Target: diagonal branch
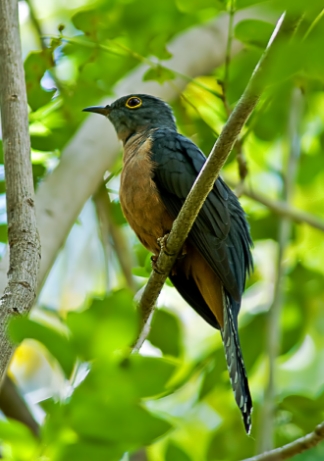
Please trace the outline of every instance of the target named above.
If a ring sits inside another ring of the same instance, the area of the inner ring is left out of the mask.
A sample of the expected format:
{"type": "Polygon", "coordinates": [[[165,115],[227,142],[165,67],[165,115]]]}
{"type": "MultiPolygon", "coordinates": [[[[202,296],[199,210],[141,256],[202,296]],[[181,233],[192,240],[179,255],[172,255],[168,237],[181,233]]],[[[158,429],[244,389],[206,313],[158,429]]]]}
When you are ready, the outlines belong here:
{"type": "MultiPolygon", "coordinates": [[[[279,20],[269,42],[268,46],[255,69],[247,87],[224,127],[209,156],[198,176],[177,218],[174,222],[167,243],[167,252],[161,250],[157,263],[157,269],[152,272],[139,303],[144,325],[152,313],[157,298],[181,248],[184,243],[199,212],[231,150],[243,126],[256,105],[262,91],[265,65],[268,60],[274,45],[279,41],[284,30],[283,23],[287,24],[284,13],[279,20]]],[[[137,343],[135,349],[139,348],[143,339],[143,334],[137,343]]]]}
{"type": "Polygon", "coordinates": [[[3,384],[1,388],[0,395],[0,406],[1,410],[7,418],[11,418],[21,422],[31,429],[33,433],[37,436],[39,436],[39,426],[32,414],[25,401],[14,383],[8,375],[4,379],[3,384]]]}
{"type": "MultiPolygon", "coordinates": [[[[137,290],[136,284],[131,269],[133,265],[133,256],[126,238],[121,227],[115,223],[112,214],[112,205],[104,182],[102,182],[93,198],[96,208],[99,221],[100,222],[102,243],[105,248],[109,245],[109,236],[112,241],[112,248],[113,248],[117,258],[122,272],[129,289],[135,294],[137,290]]],[[[107,254],[107,247],[105,252],[107,254]]]]}
{"type": "Polygon", "coordinates": [[[314,447],[324,440],[324,422],[323,422],[317,426],[314,431],[286,445],[250,458],[241,461],[282,461],[291,458],[296,455],[301,453],[314,447]]]}
{"type": "Polygon", "coordinates": [[[28,128],[28,114],[26,90],[22,60],[18,18],[18,0],[1,0],[0,5],[1,26],[0,31],[0,66],[1,70],[0,89],[1,115],[5,163],[8,236],[10,251],[10,263],[8,275],[8,284],[0,301],[0,384],[13,352],[14,347],[7,335],[7,326],[10,319],[15,316],[26,314],[32,306],[36,295],[37,281],[40,259],[40,248],[34,204],[34,195],[32,171],[30,159],[30,142],[28,128]]]}
{"type": "MultiPolygon", "coordinates": [[[[280,316],[283,308],[284,298],[284,280],[287,270],[287,265],[285,259],[286,250],[289,244],[292,223],[287,217],[282,217],[279,224],[277,267],[273,303],[267,315],[266,329],[265,333],[266,339],[266,354],[268,358],[268,380],[265,387],[262,408],[260,412],[258,446],[258,451],[261,452],[272,449],[274,445],[275,417],[276,401],[276,360],[279,354],[281,341],[280,322],[280,316]]],[[[290,151],[288,160],[287,171],[285,178],[285,185],[283,197],[288,206],[292,199],[298,162],[300,155],[300,122],[302,114],[303,100],[300,89],[295,88],[292,94],[292,98],[289,121],[289,131],[290,151]]]]}

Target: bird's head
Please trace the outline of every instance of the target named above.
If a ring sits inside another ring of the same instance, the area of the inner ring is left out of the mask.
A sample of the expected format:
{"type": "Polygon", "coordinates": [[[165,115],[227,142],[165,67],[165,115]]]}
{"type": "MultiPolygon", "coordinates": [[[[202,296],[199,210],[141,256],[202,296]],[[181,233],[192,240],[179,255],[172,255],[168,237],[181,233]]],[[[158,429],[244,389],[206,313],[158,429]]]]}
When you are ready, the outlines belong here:
{"type": "Polygon", "coordinates": [[[143,130],[154,128],[167,127],[171,129],[176,129],[174,117],[171,108],[162,100],[153,96],[144,94],[134,94],[122,97],[118,99],[110,105],[103,107],[89,107],[83,110],[89,112],[99,113],[105,116],[111,121],[115,128],[118,136],[125,143],[133,134],[143,130]]]}

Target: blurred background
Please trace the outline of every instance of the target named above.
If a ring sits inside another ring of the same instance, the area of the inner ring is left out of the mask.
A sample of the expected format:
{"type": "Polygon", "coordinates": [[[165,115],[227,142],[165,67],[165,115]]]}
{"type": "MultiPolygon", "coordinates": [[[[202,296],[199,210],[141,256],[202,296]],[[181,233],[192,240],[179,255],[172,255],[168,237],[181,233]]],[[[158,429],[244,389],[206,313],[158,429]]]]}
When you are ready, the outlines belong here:
{"type": "MultiPolygon", "coordinates": [[[[36,441],[20,423],[2,421],[0,427],[4,460],[67,460],[236,461],[292,441],[312,430],[324,417],[324,155],[324,34],[323,3],[315,0],[306,5],[302,1],[204,0],[69,0],[31,0],[18,2],[28,101],[34,182],[39,226],[43,249],[39,296],[29,319],[12,324],[13,339],[20,341],[8,373],[26,401],[36,421],[42,426],[40,440],[36,441]],[[277,47],[267,70],[267,87],[223,169],[223,177],[239,196],[248,218],[254,243],[255,270],[247,282],[239,320],[241,341],[254,403],[252,435],[247,436],[232,395],[220,335],[197,316],[168,282],[161,293],[150,333],[138,356],[127,357],[127,348],[136,335],[138,321],[131,299],[138,299],[151,271],[150,254],[143,248],[121,214],[118,194],[122,153],[114,132],[107,119],[82,113],[82,108],[109,102],[124,94],[144,92],[160,96],[172,105],[180,132],[194,140],[207,156],[247,84],[279,18],[285,8],[293,19],[294,34],[277,47]]],[[[6,243],[5,177],[1,164],[0,200],[1,286],[5,287],[6,243]]],[[[324,444],[294,458],[299,461],[315,461],[324,459],[324,444]]]]}

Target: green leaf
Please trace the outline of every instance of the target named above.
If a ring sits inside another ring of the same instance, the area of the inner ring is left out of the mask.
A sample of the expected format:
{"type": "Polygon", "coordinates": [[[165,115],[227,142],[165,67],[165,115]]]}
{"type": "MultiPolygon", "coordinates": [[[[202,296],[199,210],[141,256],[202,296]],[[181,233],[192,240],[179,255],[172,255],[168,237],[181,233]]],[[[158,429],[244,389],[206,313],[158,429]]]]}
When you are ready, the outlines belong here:
{"type": "Polygon", "coordinates": [[[217,388],[219,390],[220,387],[224,388],[225,385],[227,387],[228,383],[224,379],[230,379],[224,374],[227,370],[225,359],[223,347],[221,347],[215,350],[214,358],[204,373],[202,382],[199,394],[199,400],[201,400],[217,388]],[[226,376],[226,378],[223,377],[226,376]]]}
{"type": "Polygon", "coordinates": [[[116,224],[119,226],[126,224],[126,220],[121,209],[121,206],[119,200],[115,200],[110,203],[110,212],[115,224],[116,224]]]}
{"type": "Polygon", "coordinates": [[[150,274],[151,273],[147,271],[145,267],[135,267],[133,268],[132,269],[132,273],[136,276],[142,277],[144,278],[148,278],[150,274]]]}
{"type": "Polygon", "coordinates": [[[149,44],[150,52],[155,56],[162,60],[166,60],[171,58],[172,54],[168,51],[166,47],[166,43],[168,43],[168,39],[169,37],[165,34],[162,33],[157,35],[151,40],[149,44]]]}
{"type": "Polygon", "coordinates": [[[167,81],[171,80],[175,78],[175,74],[169,69],[167,69],[159,65],[155,65],[157,66],[151,68],[144,74],[143,79],[144,81],[153,80],[154,80],[162,84],[167,81]]]}
{"type": "Polygon", "coordinates": [[[165,461],[191,461],[192,458],[178,446],[176,445],[172,442],[170,442],[167,447],[165,455],[165,461]]]}
{"type": "Polygon", "coordinates": [[[3,145],[2,140],[0,140],[0,164],[4,164],[4,160],[3,145]]]}
{"type": "Polygon", "coordinates": [[[268,0],[236,0],[236,5],[237,9],[248,8],[246,7],[251,6],[257,4],[264,3],[268,0]]]}
{"type": "Polygon", "coordinates": [[[243,20],[237,24],[234,30],[234,34],[237,39],[247,44],[257,46],[263,49],[265,48],[273,31],[274,27],[273,25],[267,22],[259,20],[252,20],[243,20]]]}
{"type": "Polygon", "coordinates": [[[135,448],[150,444],[158,437],[166,433],[172,427],[169,423],[156,416],[153,415],[139,405],[124,405],[122,401],[112,401],[108,397],[107,402],[97,401],[95,396],[89,396],[87,400],[82,403],[78,401],[74,401],[74,396],[72,396],[68,417],[72,428],[83,438],[121,444],[126,448],[129,447],[135,448]]]}
{"type": "Polygon", "coordinates": [[[62,448],[58,450],[58,459],[61,461],[87,461],[91,460],[100,461],[120,461],[122,457],[123,453],[123,449],[113,444],[109,443],[102,443],[97,441],[83,440],[81,439],[78,443],[72,444],[65,444],[62,448]]]}
{"type": "Polygon", "coordinates": [[[67,378],[69,378],[73,370],[75,364],[76,356],[67,337],[51,328],[24,317],[18,317],[12,319],[9,326],[9,332],[11,337],[14,342],[19,343],[28,338],[36,340],[43,344],[48,350],[57,360],[61,366],[67,378]]]}
{"type": "Polygon", "coordinates": [[[127,290],[121,290],[111,294],[102,300],[96,299],[92,302],[90,308],[80,313],[73,312],[68,314],[67,322],[72,334],[71,340],[77,350],[85,360],[91,360],[96,357],[106,360],[110,359],[111,354],[118,350],[129,348],[136,338],[138,329],[138,314],[134,306],[131,292],[127,290]]]}
{"type": "Polygon", "coordinates": [[[174,315],[168,311],[160,309],[157,309],[154,315],[148,339],[154,346],[159,348],[163,353],[163,354],[170,355],[177,357],[181,354],[182,350],[181,345],[183,341],[182,338],[182,333],[180,323],[178,319],[174,315]]]}
{"type": "Polygon", "coordinates": [[[7,224],[0,224],[0,242],[5,243],[9,242],[8,241],[8,231],[7,224]]]}
{"type": "Polygon", "coordinates": [[[27,57],[24,64],[25,71],[28,102],[32,110],[36,110],[40,107],[48,103],[52,98],[56,90],[47,91],[42,88],[40,82],[45,73],[52,65],[52,57],[50,49],[39,51],[32,51],[27,57]]]}
{"type": "MultiPolygon", "coordinates": [[[[24,424],[15,420],[9,419],[5,421],[0,420],[0,439],[3,444],[10,444],[11,459],[22,461],[28,461],[32,459],[36,459],[36,455],[38,444],[35,437],[29,428],[24,424]]],[[[4,447],[4,452],[6,452],[6,447],[4,447]]]]}
{"type": "Polygon", "coordinates": [[[226,10],[226,0],[176,0],[177,7],[185,13],[194,13],[200,11],[204,9],[208,9],[208,11],[213,11],[215,15],[218,11],[226,10]]]}
{"type": "Polygon", "coordinates": [[[127,359],[122,364],[122,369],[125,370],[125,379],[130,379],[137,391],[139,396],[145,398],[154,396],[164,392],[168,382],[174,373],[176,368],[176,363],[160,358],[150,357],[146,357],[138,355],[134,355],[127,359]],[[148,369],[150,372],[146,373],[148,369]]]}

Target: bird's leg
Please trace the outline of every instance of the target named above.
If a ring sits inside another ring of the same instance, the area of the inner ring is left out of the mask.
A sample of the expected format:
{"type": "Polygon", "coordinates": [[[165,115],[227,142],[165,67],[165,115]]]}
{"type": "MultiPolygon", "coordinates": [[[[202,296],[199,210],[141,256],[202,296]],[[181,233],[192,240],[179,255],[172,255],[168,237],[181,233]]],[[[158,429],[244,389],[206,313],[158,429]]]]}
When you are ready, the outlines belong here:
{"type": "Polygon", "coordinates": [[[157,242],[161,249],[161,251],[164,251],[167,255],[171,255],[166,251],[166,246],[167,240],[169,236],[169,233],[166,233],[163,237],[159,237],[157,240],[157,242]]]}
{"type": "MultiPolygon", "coordinates": [[[[171,253],[168,252],[167,249],[166,243],[169,236],[169,232],[162,237],[157,238],[157,242],[161,249],[161,251],[163,251],[169,256],[171,256],[171,253]]],[[[182,259],[187,253],[187,246],[185,242],[177,258],[178,259],[182,259]]]]}
{"type": "Polygon", "coordinates": [[[151,256],[151,261],[152,269],[159,274],[162,273],[158,270],[157,265],[158,256],[154,254],[154,255],[151,256]]]}

